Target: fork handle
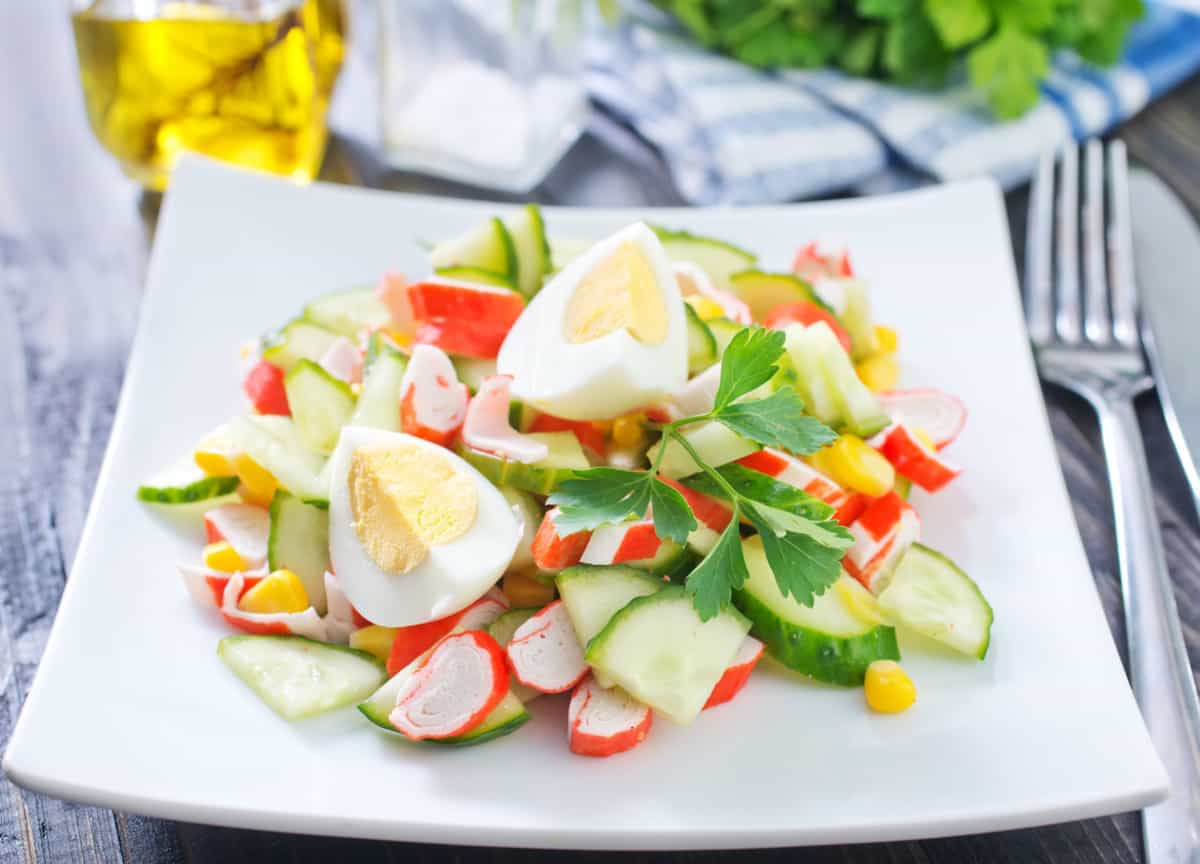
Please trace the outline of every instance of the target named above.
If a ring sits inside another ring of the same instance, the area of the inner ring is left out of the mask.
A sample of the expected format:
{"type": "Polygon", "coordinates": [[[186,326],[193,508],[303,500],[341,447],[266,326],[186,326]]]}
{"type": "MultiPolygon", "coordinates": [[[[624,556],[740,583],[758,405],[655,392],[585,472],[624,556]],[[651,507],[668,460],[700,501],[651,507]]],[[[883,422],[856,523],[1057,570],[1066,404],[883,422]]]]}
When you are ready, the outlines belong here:
{"type": "Polygon", "coordinates": [[[1147,864],[1183,864],[1200,860],[1200,709],[1165,557],[1143,442],[1133,402],[1134,392],[1110,393],[1096,403],[1113,500],[1119,570],[1124,601],[1131,682],[1152,740],[1170,776],[1170,799],[1143,811],[1144,844],[1147,864]]]}

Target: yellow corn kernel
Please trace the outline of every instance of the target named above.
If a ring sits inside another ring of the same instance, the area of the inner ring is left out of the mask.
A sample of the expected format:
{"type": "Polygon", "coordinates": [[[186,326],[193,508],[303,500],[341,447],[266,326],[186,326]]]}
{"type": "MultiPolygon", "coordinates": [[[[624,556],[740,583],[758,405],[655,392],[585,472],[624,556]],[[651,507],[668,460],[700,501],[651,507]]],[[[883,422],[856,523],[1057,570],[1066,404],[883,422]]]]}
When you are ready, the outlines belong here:
{"type": "Polygon", "coordinates": [[[890,623],[878,601],[861,583],[851,577],[843,574],[834,584],[834,588],[839,597],[853,616],[868,625],[886,625],[890,623]]]}
{"type": "Polygon", "coordinates": [[[931,450],[937,450],[936,446],[928,432],[919,427],[910,429],[918,440],[931,450]]]}
{"type": "Polygon", "coordinates": [[[891,660],[876,660],[868,666],[865,677],[864,692],[868,706],[876,712],[893,714],[902,712],[910,708],[916,700],[916,689],[911,679],[899,664],[891,660]]]}
{"type": "Polygon", "coordinates": [[[246,565],[244,560],[232,545],[225,540],[205,545],[203,552],[203,564],[209,569],[226,573],[232,573],[246,570],[246,565]]]}
{"type": "Polygon", "coordinates": [[[722,306],[710,297],[698,294],[694,294],[685,298],[685,302],[692,307],[693,310],[702,321],[707,321],[722,317],[726,314],[722,306]]]}
{"type": "Polygon", "coordinates": [[[842,435],[832,444],[809,457],[813,466],[843,486],[872,497],[878,497],[893,489],[895,482],[895,470],[885,457],[857,436],[847,433],[842,435]]]}
{"type": "Polygon", "coordinates": [[[612,423],[612,441],[618,447],[624,449],[632,449],[643,443],[645,433],[641,415],[634,414],[618,418],[612,423]]]}
{"type": "Polygon", "coordinates": [[[412,343],[412,335],[395,328],[390,327],[386,327],[383,332],[397,347],[402,349],[409,348],[412,343]]]}
{"type": "Polygon", "coordinates": [[[875,353],[856,363],[857,374],[864,384],[872,391],[878,393],[894,390],[899,382],[900,370],[899,364],[894,354],[888,353],[875,353]]]}
{"type": "Polygon", "coordinates": [[[237,472],[233,461],[237,453],[235,446],[226,438],[225,426],[220,426],[199,442],[193,454],[193,458],[198,467],[209,476],[232,476],[237,472]]]}
{"type": "Polygon", "coordinates": [[[349,637],[349,644],[351,648],[367,652],[382,660],[386,661],[390,653],[392,645],[395,639],[396,628],[379,625],[370,625],[352,632],[349,637]]]}
{"type": "Polygon", "coordinates": [[[898,349],[898,335],[896,329],[882,325],[875,325],[874,330],[880,353],[895,353],[898,349]]]}
{"type": "Polygon", "coordinates": [[[303,585],[298,576],[290,570],[280,569],[272,573],[246,592],[240,599],[238,606],[242,611],[261,614],[302,612],[309,607],[309,600],[303,585]]]}
{"type": "Polygon", "coordinates": [[[272,499],[278,487],[278,482],[272,474],[245,454],[239,454],[232,460],[237,475],[241,481],[241,495],[246,502],[266,507],[270,505],[272,499]]]}
{"type": "Polygon", "coordinates": [[[527,571],[515,571],[504,575],[502,582],[502,591],[514,608],[535,608],[544,606],[554,599],[555,593],[553,585],[541,582],[527,571]]]}

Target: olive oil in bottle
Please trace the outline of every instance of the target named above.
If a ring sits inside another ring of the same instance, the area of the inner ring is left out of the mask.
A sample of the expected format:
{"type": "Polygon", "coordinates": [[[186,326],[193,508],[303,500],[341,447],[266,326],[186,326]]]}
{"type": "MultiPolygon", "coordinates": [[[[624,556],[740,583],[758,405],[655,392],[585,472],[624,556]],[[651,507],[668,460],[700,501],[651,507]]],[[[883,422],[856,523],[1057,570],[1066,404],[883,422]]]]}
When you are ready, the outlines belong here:
{"type": "Polygon", "coordinates": [[[87,113],[94,132],[105,147],[117,157],[126,173],[152,189],[164,189],[170,170],[184,149],[249,167],[308,181],[317,174],[327,135],[325,113],[343,56],[344,11],[340,0],[188,2],[158,3],[153,17],[135,17],[129,0],[96,0],[72,16],[87,113]]]}

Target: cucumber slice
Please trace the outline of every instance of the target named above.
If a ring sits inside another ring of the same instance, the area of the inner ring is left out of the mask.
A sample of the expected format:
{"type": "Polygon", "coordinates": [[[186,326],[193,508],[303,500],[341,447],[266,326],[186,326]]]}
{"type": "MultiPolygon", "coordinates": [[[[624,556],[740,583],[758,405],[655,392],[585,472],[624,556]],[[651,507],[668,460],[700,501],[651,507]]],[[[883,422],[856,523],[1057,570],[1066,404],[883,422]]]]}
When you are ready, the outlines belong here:
{"type": "Polygon", "coordinates": [[[840,405],[835,399],[832,389],[827,382],[820,356],[820,346],[804,325],[794,324],[785,328],[787,354],[796,373],[795,388],[802,398],[808,412],[827,425],[836,428],[844,424],[840,405]]]}
{"type": "Polygon", "coordinates": [[[844,281],[844,291],[845,305],[839,318],[851,341],[853,359],[858,360],[879,351],[879,343],[876,334],[867,285],[859,280],[853,279],[844,281]]]}
{"type": "Polygon", "coordinates": [[[688,375],[694,375],[713,365],[718,360],[717,342],[711,329],[699,316],[690,304],[684,303],[686,319],[688,342],[688,375]]]}
{"type": "Polygon", "coordinates": [[[511,609],[502,614],[488,627],[487,631],[501,647],[506,647],[511,640],[517,629],[540,610],[536,608],[511,609]]]}
{"type": "Polygon", "coordinates": [[[515,291],[518,287],[509,279],[507,275],[475,267],[467,267],[448,267],[435,269],[437,275],[452,279],[495,287],[500,287],[515,291]]]}
{"type": "Polygon", "coordinates": [[[330,347],[339,337],[337,333],[302,319],[295,319],[287,324],[278,331],[265,337],[261,357],[281,369],[286,373],[300,360],[305,359],[317,362],[323,357],[330,347]]]}
{"type": "Polygon", "coordinates": [[[522,527],[522,537],[508,566],[509,571],[525,569],[534,566],[532,543],[541,524],[544,514],[543,509],[530,493],[511,487],[500,487],[500,492],[510,504],[522,527]]]}
{"type": "Polygon", "coordinates": [[[503,222],[497,218],[491,218],[482,225],[458,237],[443,242],[435,246],[431,253],[432,266],[436,270],[461,267],[471,267],[497,274],[506,279],[511,286],[517,284],[518,276],[516,252],[512,238],[503,222]]]}
{"type": "Polygon", "coordinates": [[[400,412],[400,385],[408,362],[403,354],[387,345],[376,333],[373,339],[379,339],[378,345],[373,345],[374,350],[364,371],[362,387],[353,411],[346,425],[383,429],[397,432],[401,431],[400,412]]]}
{"type": "Polygon", "coordinates": [[[694,556],[686,544],[679,544],[668,539],[662,541],[656,554],[650,558],[624,562],[627,566],[642,570],[650,574],[673,582],[675,577],[690,572],[694,556]]]}
{"type": "Polygon", "coordinates": [[[674,261],[687,261],[695,264],[705,271],[716,286],[725,290],[731,290],[730,278],[733,274],[753,267],[757,259],[754,254],[730,243],[713,238],[696,235],[686,231],[679,231],[651,225],[669,257],[674,261]]]}
{"type": "Polygon", "coordinates": [[[384,664],[372,655],[343,646],[317,642],[303,637],[276,635],[238,635],[222,638],[218,644],[218,655],[234,673],[277,713],[289,720],[300,719],[355,703],[374,691],[386,677],[384,664]]]}
{"type": "Polygon", "coordinates": [[[550,255],[550,268],[547,275],[560,271],[570,263],[590,249],[593,244],[589,241],[578,238],[568,237],[555,237],[548,240],[550,255]]]}
{"type": "Polygon", "coordinates": [[[807,337],[816,355],[824,380],[830,391],[845,428],[864,439],[869,438],[890,425],[891,421],[880,400],[859,378],[850,359],[828,326],[818,323],[809,327],[807,337]]]}
{"type": "Polygon", "coordinates": [[[663,582],[638,569],[623,565],[588,565],[580,564],[565,569],[556,576],[556,586],[581,644],[585,646],[607,625],[614,615],[634,599],[656,593],[664,587],[663,582]]]}
{"type": "Polygon", "coordinates": [[[205,501],[233,493],[240,483],[236,476],[207,476],[191,459],[187,459],[149,479],[137,488],[137,498],[142,501],[156,504],[177,505],[205,501]]]}
{"type": "Polygon", "coordinates": [[[517,266],[517,289],[527,297],[532,297],[540,290],[544,278],[550,269],[550,252],[546,237],[544,221],[539,207],[533,203],[528,203],[504,223],[514,243],[517,266]]]}
{"type": "Polygon", "coordinates": [[[484,379],[496,374],[496,363],[494,359],[477,358],[456,355],[452,359],[459,381],[465,384],[473,395],[478,391],[484,379]]]}
{"type": "Polygon", "coordinates": [[[530,433],[529,437],[541,441],[547,445],[549,454],[545,459],[535,463],[522,463],[474,450],[459,444],[458,453],[494,484],[514,487],[536,495],[548,495],[576,471],[589,468],[590,464],[576,437],[571,431],[546,433],[530,433]]]}
{"type": "Polygon", "coordinates": [[[268,542],[268,562],[270,570],[288,569],[295,573],[302,583],[310,603],[322,615],[326,613],[325,572],[330,569],[329,544],[329,517],[326,509],[309,504],[285,491],[280,490],[275,493],[269,509],[270,527],[268,542]]]}
{"type": "Polygon", "coordinates": [[[265,415],[236,417],[227,424],[228,437],[239,453],[243,453],[273,476],[282,488],[307,501],[322,501],[328,499],[328,486],[319,481],[323,466],[323,459],[308,448],[301,439],[291,418],[265,415]]]}
{"type": "Polygon", "coordinates": [[[708,621],[702,621],[685,589],[678,586],[670,586],[648,596],[632,600],[591,640],[586,653],[587,662],[637,699],[677,723],[688,726],[699,714],[717,682],[735,657],[750,627],[750,621],[733,608],[726,609],[708,621]]]}
{"type": "Polygon", "coordinates": [[[901,559],[887,586],[878,596],[880,607],[899,623],[940,642],[961,653],[980,659],[985,658],[990,642],[990,631],[993,620],[993,610],[976,584],[956,565],[942,554],[918,543],[911,546],[901,559]]]}
{"type": "Polygon", "coordinates": [[[326,455],[332,451],[337,442],[341,429],[354,413],[356,401],[354,394],[347,383],[333,376],[314,361],[305,359],[297,362],[287,374],[284,382],[293,421],[301,439],[310,450],[326,455]]]}
{"type": "Polygon", "coordinates": [[[733,292],[749,306],[754,320],[762,321],[770,311],[781,304],[799,302],[811,302],[823,308],[828,308],[806,281],[792,274],[766,272],[758,270],[744,270],[732,275],[730,280],[733,292]]]}
{"type": "MultiPolygon", "coordinates": [[[[716,467],[734,461],[761,449],[760,445],[735,433],[720,423],[711,421],[685,428],[681,434],[709,466],[716,467]]],[[[666,477],[677,479],[699,472],[701,468],[684,448],[677,441],[670,441],[660,464],[660,471],[666,477]]],[[[661,439],[646,453],[652,464],[662,446],[661,439]]]]}
{"type": "Polygon", "coordinates": [[[374,287],[364,287],[324,295],[309,303],[304,309],[303,318],[311,323],[330,331],[354,339],[365,329],[374,330],[387,325],[390,321],[390,314],[387,308],[377,296],[374,287]]]}
{"type": "Polygon", "coordinates": [[[722,356],[729,344],[737,333],[744,329],[744,325],[739,324],[726,318],[718,318],[706,322],[710,331],[716,343],[718,359],[722,356]]]}
{"type": "Polygon", "coordinates": [[[895,493],[904,500],[908,500],[910,496],[912,485],[912,481],[897,472],[895,479],[894,486],[895,493]]]}
{"type": "Polygon", "coordinates": [[[827,590],[816,598],[812,607],[803,606],[792,597],[783,595],[767,562],[760,537],[754,536],[744,539],[742,544],[749,577],[741,589],[735,593],[735,603],[753,622],[755,635],[765,643],[773,656],[789,668],[822,681],[849,686],[861,685],[870,662],[881,659],[900,660],[894,627],[867,623],[850,611],[838,590],[827,590]]]}

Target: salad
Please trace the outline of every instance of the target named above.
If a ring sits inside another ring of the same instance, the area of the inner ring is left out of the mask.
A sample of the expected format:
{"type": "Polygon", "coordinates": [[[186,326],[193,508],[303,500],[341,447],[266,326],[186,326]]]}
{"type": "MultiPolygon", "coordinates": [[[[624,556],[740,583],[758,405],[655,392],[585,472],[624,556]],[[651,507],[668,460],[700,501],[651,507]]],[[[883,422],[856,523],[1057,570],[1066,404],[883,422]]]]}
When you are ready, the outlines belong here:
{"type": "Polygon", "coordinates": [[[548,239],[540,209],[528,205],[433,247],[428,276],[383,275],[378,285],[320,296],[256,346],[243,385],[251,409],[202,435],[184,464],[140,486],[142,501],[201,512],[208,545],[178,572],[202,614],[221,616],[233,633],[219,641],[218,655],[264,702],[289,721],[354,704],[371,724],[414,741],[473,745],[512,733],[528,719],[531,703],[548,694],[570,694],[536,709],[564,713],[570,750],[591,757],[632,750],[649,735],[654,717],[684,725],[742,692],[765,656],[804,677],[863,691],[868,710],[896,714],[914,705],[917,687],[902,667],[897,631],[916,632],[978,660],[988,651],[993,611],[972,579],[945,556],[921,543],[921,520],[909,490],[935,494],[962,473],[943,454],[966,423],[963,403],[938,389],[898,389],[897,333],[873,320],[869,295],[844,246],[824,239],[801,246],[788,272],[765,270],[753,253],[721,240],[636,222],[593,244],[548,239]]]}

